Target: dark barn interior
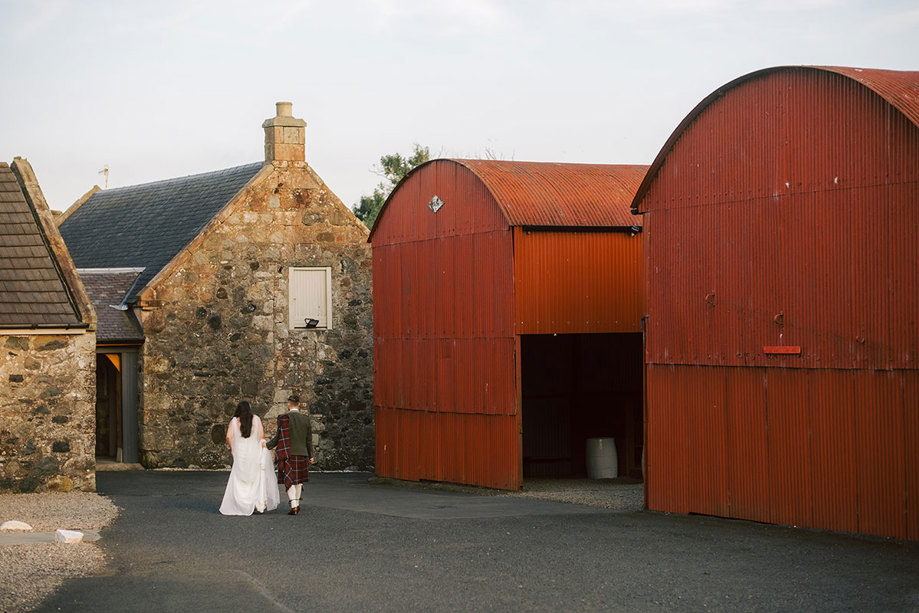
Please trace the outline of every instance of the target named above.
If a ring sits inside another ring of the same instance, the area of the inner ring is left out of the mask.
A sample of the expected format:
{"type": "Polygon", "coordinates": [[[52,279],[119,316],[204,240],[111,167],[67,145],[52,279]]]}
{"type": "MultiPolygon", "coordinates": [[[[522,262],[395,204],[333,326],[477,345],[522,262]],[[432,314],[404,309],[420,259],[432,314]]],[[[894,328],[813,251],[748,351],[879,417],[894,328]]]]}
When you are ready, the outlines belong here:
{"type": "Polygon", "coordinates": [[[638,333],[599,334],[521,335],[523,449],[523,477],[586,476],[586,440],[593,437],[615,437],[620,477],[641,478],[641,461],[643,440],[642,389],[642,336],[638,333]]]}

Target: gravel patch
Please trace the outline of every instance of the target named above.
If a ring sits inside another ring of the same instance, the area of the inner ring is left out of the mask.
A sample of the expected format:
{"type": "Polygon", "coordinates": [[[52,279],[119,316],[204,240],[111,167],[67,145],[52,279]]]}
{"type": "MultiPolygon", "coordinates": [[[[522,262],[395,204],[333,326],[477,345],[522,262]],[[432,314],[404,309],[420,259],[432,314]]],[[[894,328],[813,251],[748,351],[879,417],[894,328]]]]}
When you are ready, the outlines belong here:
{"type": "Polygon", "coordinates": [[[477,495],[519,497],[584,505],[620,511],[641,511],[644,507],[644,492],[642,483],[623,478],[594,480],[583,478],[532,478],[524,480],[522,490],[513,492],[480,487],[445,483],[404,481],[395,479],[372,477],[369,482],[376,485],[384,485],[407,488],[417,488],[438,491],[445,491],[477,495]]]}
{"type": "Polygon", "coordinates": [[[19,520],[30,524],[35,531],[52,531],[60,528],[79,530],[99,530],[113,521],[119,512],[116,506],[107,498],[94,493],[84,492],[64,493],[16,494],[0,494],[0,524],[8,520],[19,520]]]}
{"type": "MultiPolygon", "coordinates": [[[[37,606],[67,579],[94,574],[105,566],[105,555],[95,544],[85,542],[77,544],[51,543],[0,545],[0,613],[29,610],[37,606]]],[[[52,531],[60,528],[78,530],[98,530],[109,524],[117,517],[118,509],[108,498],[94,493],[73,492],[67,493],[17,494],[0,494],[0,523],[13,519],[29,523],[35,531],[52,531]]]]}
{"type": "Polygon", "coordinates": [[[644,492],[642,483],[627,483],[620,480],[557,479],[531,479],[525,481],[521,491],[510,494],[514,496],[560,502],[579,504],[621,511],[641,511],[644,506],[644,492]]]}

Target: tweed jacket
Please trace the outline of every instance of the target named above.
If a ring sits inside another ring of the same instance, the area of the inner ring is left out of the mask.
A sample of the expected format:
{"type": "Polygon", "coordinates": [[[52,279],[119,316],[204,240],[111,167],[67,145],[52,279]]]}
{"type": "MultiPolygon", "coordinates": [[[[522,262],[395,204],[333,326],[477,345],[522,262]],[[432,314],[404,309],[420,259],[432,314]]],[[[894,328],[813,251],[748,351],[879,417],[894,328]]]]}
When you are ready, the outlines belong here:
{"type": "MultiPolygon", "coordinates": [[[[310,417],[298,411],[290,411],[286,414],[289,416],[289,428],[290,454],[299,456],[314,457],[311,422],[310,417]]],[[[273,438],[267,442],[267,447],[271,449],[275,448],[278,442],[280,427],[280,421],[279,421],[277,430],[273,438]]]]}

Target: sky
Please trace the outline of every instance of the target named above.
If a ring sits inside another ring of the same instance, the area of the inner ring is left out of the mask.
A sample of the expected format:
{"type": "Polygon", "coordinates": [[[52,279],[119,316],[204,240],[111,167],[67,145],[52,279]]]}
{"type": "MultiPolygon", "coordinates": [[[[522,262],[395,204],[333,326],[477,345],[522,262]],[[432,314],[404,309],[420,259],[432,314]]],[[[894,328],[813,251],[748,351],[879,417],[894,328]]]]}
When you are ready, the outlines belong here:
{"type": "Polygon", "coordinates": [[[496,157],[500,159],[601,163],[650,163],[678,123],[710,92],[738,76],[769,66],[811,64],[919,70],[919,3],[915,0],[528,0],[339,0],[185,1],[0,0],[0,162],[20,155],[30,160],[51,208],[63,210],[96,184],[103,185],[102,167],[109,166],[109,188],[205,172],[263,160],[263,120],[274,115],[276,100],[292,101],[294,115],[307,121],[307,161],[349,207],[381,179],[375,172],[381,154],[410,152],[414,143],[428,146],[435,157],[496,157]]]}

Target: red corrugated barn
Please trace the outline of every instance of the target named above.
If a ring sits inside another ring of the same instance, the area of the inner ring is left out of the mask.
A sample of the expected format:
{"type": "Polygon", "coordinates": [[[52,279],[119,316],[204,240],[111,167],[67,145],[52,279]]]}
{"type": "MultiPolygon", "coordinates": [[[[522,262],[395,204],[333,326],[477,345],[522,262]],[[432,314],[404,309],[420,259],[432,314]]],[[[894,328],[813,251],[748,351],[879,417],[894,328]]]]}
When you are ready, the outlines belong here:
{"type": "Polygon", "coordinates": [[[372,232],[373,261],[376,469],[381,476],[410,480],[434,480],[518,490],[524,475],[580,474],[584,469],[585,438],[614,435],[619,453],[620,474],[639,473],[642,441],[641,390],[640,218],[631,215],[629,206],[647,167],[440,159],[418,167],[397,186],[382,210],[372,232]]]}
{"type": "Polygon", "coordinates": [[[673,133],[645,177],[633,204],[645,220],[647,429],[647,505],[654,510],[712,515],[912,539],[919,539],[919,73],[830,67],[780,67],[755,72],[725,85],[700,103],[673,133]]]}

